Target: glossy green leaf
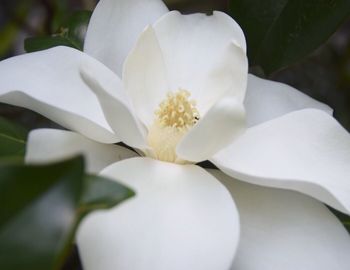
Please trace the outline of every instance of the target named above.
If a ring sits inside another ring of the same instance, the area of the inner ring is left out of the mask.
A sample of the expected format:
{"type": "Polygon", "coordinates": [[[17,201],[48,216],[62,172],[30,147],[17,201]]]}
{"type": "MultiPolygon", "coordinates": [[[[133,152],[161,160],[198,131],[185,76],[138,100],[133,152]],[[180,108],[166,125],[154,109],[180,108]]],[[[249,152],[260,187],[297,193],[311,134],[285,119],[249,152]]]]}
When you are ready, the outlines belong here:
{"type": "Polygon", "coordinates": [[[338,27],[350,14],[350,1],[346,0],[268,0],[264,1],[256,0],[230,0],[230,13],[235,20],[241,25],[246,36],[248,45],[248,54],[251,65],[260,65],[269,74],[276,70],[286,66],[308,55],[322,44],[335,32],[338,27]]]}
{"type": "Polygon", "coordinates": [[[133,195],[131,191],[112,181],[102,177],[97,177],[93,175],[86,175],[85,178],[86,188],[82,196],[79,210],[81,214],[85,214],[94,210],[99,209],[105,209],[117,204],[123,200],[127,194],[128,197],[133,195]]]}
{"type": "Polygon", "coordinates": [[[26,140],[28,132],[22,127],[16,124],[14,124],[4,118],[0,117],[0,160],[7,159],[21,159],[24,157],[26,144],[26,140]]]}
{"type": "Polygon", "coordinates": [[[347,215],[336,210],[332,208],[329,209],[337,216],[337,217],[342,223],[349,233],[350,233],[350,216],[347,215]]]}
{"type": "Polygon", "coordinates": [[[33,52],[41,50],[47,49],[58,46],[66,46],[74,48],[79,50],[83,50],[84,39],[89,21],[92,14],[91,11],[78,11],[71,16],[67,22],[60,27],[58,33],[52,36],[38,37],[34,37],[26,39],[24,45],[26,52],[33,52]]]}
{"type": "Polygon", "coordinates": [[[83,50],[83,48],[85,36],[90,19],[92,15],[92,11],[78,11],[73,14],[68,21],[66,25],[62,26],[67,29],[68,29],[68,36],[71,41],[75,44],[77,45],[77,49],[83,50]]]}
{"type": "Polygon", "coordinates": [[[60,36],[55,36],[51,37],[39,37],[27,38],[25,41],[25,48],[26,52],[33,52],[47,49],[58,46],[65,46],[75,48],[77,48],[68,38],[60,36]]]}
{"type": "Polygon", "coordinates": [[[109,180],[95,176],[85,176],[84,171],[84,163],[82,157],[72,159],[56,164],[40,166],[0,165],[0,203],[1,207],[0,216],[0,269],[23,270],[31,269],[42,270],[59,269],[69,251],[76,228],[81,219],[92,210],[109,208],[132,196],[133,192],[127,188],[109,180]]]}

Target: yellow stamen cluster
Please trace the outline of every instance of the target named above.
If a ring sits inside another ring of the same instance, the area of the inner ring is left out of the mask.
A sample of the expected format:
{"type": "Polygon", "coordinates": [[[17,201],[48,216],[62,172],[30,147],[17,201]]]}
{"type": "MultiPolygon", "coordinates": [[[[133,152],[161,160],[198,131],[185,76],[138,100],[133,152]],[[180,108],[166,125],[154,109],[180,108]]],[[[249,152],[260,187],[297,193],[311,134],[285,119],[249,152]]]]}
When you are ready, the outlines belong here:
{"type": "Polygon", "coordinates": [[[193,126],[199,119],[199,114],[196,108],[196,104],[194,100],[189,100],[190,94],[188,91],[181,89],[174,93],[170,92],[167,94],[167,98],[159,105],[159,109],[155,113],[159,120],[162,126],[167,127],[174,127],[180,129],[187,129],[193,126]]]}
{"type": "Polygon", "coordinates": [[[176,147],[183,137],[192,126],[198,122],[199,118],[199,113],[196,108],[196,104],[194,100],[189,100],[190,94],[188,91],[181,89],[174,93],[168,93],[166,99],[160,104],[158,109],[155,113],[155,120],[153,124],[149,129],[148,138],[148,143],[152,150],[152,157],[163,161],[179,163],[186,163],[185,161],[178,158],[176,154],[176,147]]]}

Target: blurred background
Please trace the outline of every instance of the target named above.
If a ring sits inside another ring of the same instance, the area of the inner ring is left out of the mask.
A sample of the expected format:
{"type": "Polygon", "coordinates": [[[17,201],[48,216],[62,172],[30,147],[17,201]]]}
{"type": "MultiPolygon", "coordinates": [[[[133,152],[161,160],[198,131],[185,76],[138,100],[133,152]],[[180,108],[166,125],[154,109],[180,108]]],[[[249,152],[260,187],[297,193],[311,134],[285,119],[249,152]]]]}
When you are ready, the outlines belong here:
{"type": "MultiPolygon", "coordinates": [[[[293,86],[307,94],[331,106],[335,112],[335,117],[350,131],[350,20],[342,24],[336,33],[320,48],[307,58],[287,68],[274,73],[268,78],[270,79],[283,82],[293,86]]],[[[59,31],[59,27],[69,16],[73,12],[77,10],[92,10],[96,4],[97,0],[0,0],[0,60],[16,55],[24,53],[24,41],[27,37],[51,35],[59,31]]],[[[17,122],[30,129],[41,127],[55,127],[55,124],[35,113],[16,107],[0,104],[0,115],[17,122]]],[[[169,8],[179,10],[184,13],[197,12],[210,12],[215,9],[227,12],[228,6],[226,0],[164,0],[169,8]]]]}

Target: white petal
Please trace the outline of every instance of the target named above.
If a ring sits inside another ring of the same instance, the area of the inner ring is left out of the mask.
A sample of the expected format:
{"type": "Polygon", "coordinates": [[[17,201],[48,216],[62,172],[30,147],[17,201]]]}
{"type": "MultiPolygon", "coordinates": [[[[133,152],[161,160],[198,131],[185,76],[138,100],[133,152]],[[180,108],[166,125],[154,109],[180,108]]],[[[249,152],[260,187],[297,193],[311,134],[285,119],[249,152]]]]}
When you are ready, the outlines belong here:
{"type": "Polygon", "coordinates": [[[166,75],[166,70],[161,50],[153,28],[149,26],[141,35],[134,50],[129,55],[124,65],[123,78],[124,88],[130,96],[134,105],[136,111],[141,120],[148,126],[151,125],[154,120],[154,112],[158,107],[161,101],[166,97],[166,93],[170,90],[168,86],[166,75]]]}
{"type": "Polygon", "coordinates": [[[211,172],[227,186],[236,202],[240,216],[241,226],[241,238],[238,250],[231,270],[331,270],[343,270],[348,269],[350,262],[350,237],[344,228],[331,212],[321,203],[311,198],[293,191],[288,191],[256,186],[237,181],[216,170],[211,172]]]}
{"type": "Polygon", "coordinates": [[[97,63],[96,61],[87,55],[76,50],[66,47],[57,47],[47,50],[23,55],[11,58],[0,62],[0,102],[6,103],[27,108],[37,112],[56,122],[62,126],[80,133],[94,140],[107,143],[113,143],[119,141],[105,120],[102,110],[98,101],[94,95],[81,79],[79,72],[79,67],[81,62],[87,60],[97,63]]]}
{"type": "Polygon", "coordinates": [[[219,100],[225,96],[229,95],[236,98],[239,103],[243,103],[246,94],[248,71],[248,60],[244,51],[234,43],[231,41],[222,53],[217,62],[213,66],[203,80],[200,80],[201,85],[199,93],[195,93],[194,97],[197,103],[197,109],[203,114],[219,100]]]}
{"type": "Polygon", "coordinates": [[[216,153],[231,143],[235,139],[243,133],[245,129],[245,113],[243,105],[237,101],[234,97],[228,97],[221,100],[211,108],[205,116],[196,124],[192,128],[182,139],[177,147],[177,154],[181,159],[196,162],[204,161],[212,157],[216,153]]]}
{"type": "Polygon", "coordinates": [[[25,157],[26,163],[35,164],[40,164],[62,160],[79,154],[83,154],[86,160],[87,171],[93,173],[97,173],[109,165],[117,161],[137,156],[136,153],[123,147],[117,145],[103,144],[92,141],[76,133],[62,130],[50,129],[37,129],[30,132],[27,143],[26,155],[25,157]]]}
{"type": "Polygon", "coordinates": [[[226,149],[218,153],[212,160],[221,170],[234,177],[255,184],[294,190],[310,195],[343,212],[350,213],[350,134],[336,122],[336,120],[324,112],[316,109],[306,109],[285,115],[281,117],[248,129],[245,133],[226,149]]]}
{"type": "Polygon", "coordinates": [[[207,78],[205,87],[207,90],[199,100],[198,105],[204,105],[198,108],[200,112],[205,110],[206,105],[210,108],[200,120],[186,135],[177,147],[177,153],[182,159],[197,162],[209,159],[214,154],[229,144],[245,130],[245,111],[242,104],[244,97],[246,88],[248,69],[248,65],[247,58],[241,49],[234,44],[232,42],[225,52],[220,64],[213,71],[211,75],[207,78]]]}
{"type": "Polygon", "coordinates": [[[148,25],[154,22],[164,14],[169,11],[161,0],[100,0],[91,18],[85,40],[84,51],[99,60],[121,77],[123,63],[126,57],[134,45],[139,35],[144,29],[148,25]]]}
{"type": "Polygon", "coordinates": [[[235,206],[229,193],[221,183],[200,167],[192,165],[179,165],[143,158],[135,158],[122,161],[112,165],[103,171],[102,175],[118,180],[134,189],[137,195],[133,198],[111,210],[95,212],[86,218],[81,225],[78,232],[78,244],[83,264],[85,270],[94,270],[98,269],[109,270],[121,269],[126,270],[143,270],[147,269],[158,270],[214,270],[224,270],[229,269],[235,253],[239,232],[238,218],[235,206]]]}
{"type": "Polygon", "coordinates": [[[119,78],[110,70],[101,64],[98,65],[90,61],[87,61],[81,64],[81,75],[85,82],[96,95],[99,100],[106,118],[108,122],[120,139],[128,145],[137,148],[144,149],[148,147],[145,140],[146,133],[145,129],[141,124],[134,111],[134,109],[128,97],[123,89],[122,83],[119,78]]]}
{"type": "Polygon", "coordinates": [[[162,50],[168,73],[169,83],[172,91],[183,87],[193,93],[195,98],[203,93],[204,82],[210,72],[220,58],[227,47],[232,41],[240,46],[245,52],[245,39],[242,31],[235,21],[223,12],[215,12],[211,17],[204,14],[181,15],[179,12],[173,11],[164,16],[154,24],[154,27],[162,50]]]}
{"type": "Polygon", "coordinates": [[[322,110],[330,114],[333,113],[332,109],[328,106],[315,100],[294,88],[288,85],[281,83],[263,79],[250,74],[248,77],[248,84],[245,101],[245,104],[247,116],[247,126],[253,126],[278,117],[293,111],[309,108],[314,108],[322,110]]]}

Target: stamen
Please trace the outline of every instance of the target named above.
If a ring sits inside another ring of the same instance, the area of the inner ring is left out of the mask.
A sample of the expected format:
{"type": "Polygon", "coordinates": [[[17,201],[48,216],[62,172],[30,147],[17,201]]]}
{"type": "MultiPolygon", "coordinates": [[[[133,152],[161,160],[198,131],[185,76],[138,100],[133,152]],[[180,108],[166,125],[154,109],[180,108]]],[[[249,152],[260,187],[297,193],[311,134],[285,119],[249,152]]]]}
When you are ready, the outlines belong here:
{"type": "Polygon", "coordinates": [[[170,92],[167,93],[167,99],[161,102],[158,109],[155,113],[158,119],[164,126],[181,128],[189,126],[193,126],[199,119],[199,114],[196,108],[196,102],[193,100],[188,100],[190,93],[185,90],[181,89],[174,93],[170,92]]]}
{"type": "Polygon", "coordinates": [[[199,121],[199,113],[196,107],[196,102],[193,100],[189,100],[190,94],[187,90],[181,89],[174,93],[168,92],[165,100],[160,103],[159,107],[155,112],[155,120],[153,125],[149,127],[148,140],[149,145],[152,147],[153,152],[152,156],[157,159],[170,162],[182,163],[186,162],[177,157],[176,152],[176,147],[188,130],[199,121]]]}

